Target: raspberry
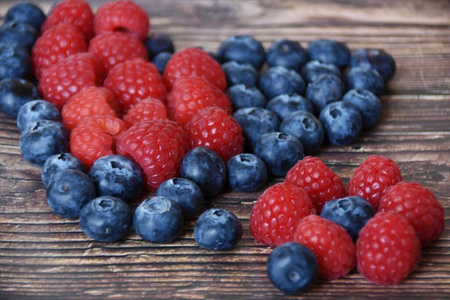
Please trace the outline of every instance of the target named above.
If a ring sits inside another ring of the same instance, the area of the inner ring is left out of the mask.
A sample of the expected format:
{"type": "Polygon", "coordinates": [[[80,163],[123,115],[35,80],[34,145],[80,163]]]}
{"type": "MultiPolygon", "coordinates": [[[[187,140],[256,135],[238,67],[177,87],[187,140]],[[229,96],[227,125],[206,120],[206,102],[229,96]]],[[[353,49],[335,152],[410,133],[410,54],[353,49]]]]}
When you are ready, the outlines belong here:
{"type": "Polygon", "coordinates": [[[426,188],[418,183],[412,182],[400,182],[395,185],[388,188],[381,199],[379,207],[379,211],[395,212],[405,217],[414,228],[422,246],[425,246],[440,237],[444,230],[445,225],[444,216],[444,209],[433,194],[426,188]]]}
{"type": "Polygon", "coordinates": [[[235,119],[222,109],[215,107],[209,107],[199,111],[184,127],[189,136],[191,148],[202,146],[210,148],[216,152],[222,158],[225,163],[232,157],[243,152],[243,144],[244,140],[242,134],[242,129],[235,119]]]}
{"type": "Polygon", "coordinates": [[[303,188],[310,197],[317,211],[320,212],[326,201],[345,197],[345,189],[339,176],[336,174],[322,162],[319,158],[308,156],[301,160],[295,165],[291,169],[286,176],[286,181],[297,185],[303,188]]]}
{"type": "Polygon", "coordinates": [[[378,212],[365,226],[361,231],[356,245],[357,267],[360,274],[366,279],[378,285],[396,285],[402,282],[413,270],[420,258],[420,242],[415,233],[414,229],[405,218],[395,213],[387,212],[378,212]]]}
{"type": "Polygon", "coordinates": [[[295,234],[294,241],[302,244],[309,248],[316,256],[318,263],[318,269],[319,277],[328,280],[336,279],[349,273],[354,267],[356,263],[355,246],[352,239],[345,229],[338,225],[328,220],[315,215],[311,215],[304,218],[297,226],[295,234]]]}
{"type": "Polygon", "coordinates": [[[174,54],[167,63],[164,73],[163,78],[167,88],[170,90],[177,78],[184,76],[196,76],[206,80],[221,90],[224,91],[226,87],[226,80],[225,75],[218,62],[211,57],[203,50],[196,48],[188,48],[174,54]]]}
{"type": "Polygon", "coordinates": [[[121,120],[112,116],[104,115],[98,115],[85,120],[76,126],[72,131],[70,137],[70,146],[72,154],[80,160],[86,167],[90,168],[97,159],[104,156],[115,154],[115,145],[118,138],[126,129],[125,123],[121,120]]]}
{"type": "Polygon", "coordinates": [[[33,71],[37,78],[39,79],[44,71],[46,69],[57,62],[75,53],[85,52],[87,48],[84,36],[74,26],[67,24],[60,24],[49,29],[37,40],[32,50],[32,59],[33,71]]]}
{"type": "Polygon", "coordinates": [[[307,193],[302,188],[286,182],[276,184],[267,189],[259,198],[253,207],[250,217],[250,232],[256,240],[270,246],[278,246],[287,242],[293,241],[296,228],[300,221],[307,216],[316,212],[307,193]]]}
{"type": "Polygon", "coordinates": [[[115,117],[121,117],[121,111],[119,106],[112,93],[105,88],[92,86],[93,87],[88,87],[75,94],[64,106],[61,112],[63,123],[70,131],[82,121],[94,115],[107,115],[115,117]]]}
{"type": "Polygon", "coordinates": [[[162,119],[167,119],[167,115],[165,106],[160,100],[152,98],[148,98],[141,101],[134,106],[124,115],[123,119],[128,128],[135,124],[140,122],[147,121],[162,119]]]}
{"type": "Polygon", "coordinates": [[[156,191],[160,184],[166,180],[175,177],[179,174],[179,169],[184,155],[188,150],[188,139],[187,135],[181,127],[176,122],[168,120],[155,120],[138,123],[128,129],[117,142],[117,152],[122,155],[130,157],[139,164],[143,171],[145,177],[144,184],[147,189],[151,191],[156,191]]]}
{"type": "Polygon", "coordinates": [[[84,36],[88,42],[93,36],[93,26],[94,16],[90,7],[88,3],[82,0],[66,0],[59,3],[53,8],[45,21],[42,26],[41,33],[59,24],[68,24],[72,25],[78,29],[84,36]]]}
{"type": "Polygon", "coordinates": [[[185,124],[200,110],[207,107],[213,106],[221,108],[231,115],[232,109],[231,102],[223,92],[204,79],[197,77],[182,77],[175,82],[172,89],[167,96],[167,107],[169,118],[183,125],[185,124]]]}
{"type": "Polygon", "coordinates": [[[74,95],[81,90],[86,87],[98,85],[100,82],[100,73],[98,63],[94,57],[87,53],[78,53],[58,62],[50,67],[42,74],[42,78],[39,82],[39,91],[43,98],[44,99],[54,104],[59,110],[74,95]]]}
{"type": "Polygon", "coordinates": [[[104,86],[113,92],[116,98],[120,103],[125,112],[127,110],[143,99],[152,98],[158,99],[164,103],[166,96],[166,90],[159,72],[153,64],[140,58],[135,58],[118,64],[112,68],[104,82],[104,86]]]}
{"type": "Polygon", "coordinates": [[[117,32],[113,32],[111,33],[105,33],[95,36],[90,42],[88,52],[95,56],[99,61],[103,69],[103,74],[107,75],[110,70],[117,64],[136,57],[139,57],[145,60],[147,59],[147,53],[144,45],[136,39],[123,33],[117,32]]]}
{"type": "Polygon", "coordinates": [[[142,41],[145,39],[150,28],[149,18],[146,11],[141,7],[131,1],[111,1],[100,6],[94,18],[94,31],[95,35],[107,32],[122,32],[142,41]]]}
{"type": "Polygon", "coordinates": [[[351,196],[358,196],[365,199],[371,203],[375,210],[378,210],[378,206],[381,199],[388,187],[394,185],[402,180],[400,169],[395,162],[388,158],[383,156],[372,155],[367,158],[355,171],[349,182],[347,189],[347,194],[351,196]]]}

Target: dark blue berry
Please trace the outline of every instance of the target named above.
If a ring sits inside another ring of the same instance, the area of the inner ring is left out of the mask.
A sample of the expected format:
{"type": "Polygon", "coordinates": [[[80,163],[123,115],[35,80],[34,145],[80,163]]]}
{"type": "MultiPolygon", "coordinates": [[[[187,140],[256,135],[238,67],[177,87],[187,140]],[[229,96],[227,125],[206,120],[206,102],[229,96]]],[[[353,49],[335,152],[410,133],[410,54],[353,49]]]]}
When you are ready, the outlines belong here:
{"type": "Polygon", "coordinates": [[[95,240],[101,242],[114,242],[119,240],[127,234],[132,224],[132,214],[130,209],[126,203],[121,199],[109,196],[103,196],[91,200],[87,204],[82,207],[79,218],[79,223],[83,233],[95,240]]]}
{"type": "Polygon", "coordinates": [[[350,63],[350,67],[353,68],[358,66],[367,68],[371,68],[377,71],[383,78],[385,82],[389,81],[394,77],[396,70],[396,65],[395,61],[391,55],[387,53],[383,50],[375,49],[361,49],[354,52],[351,58],[350,63]]]}
{"type": "Polygon", "coordinates": [[[51,180],[46,192],[47,202],[51,210],[55,213],[64,218],[78,218],[81,208],[89,201],[95,198],[96,194],[94,185],[91,179],[84,173],[78,170],[71,169],[67,169],[59,172],[54,175],[52,180],[51,180]]]}
{"type": "Polygon", "coordinates": [[[356,89],[347,92],[342,99],[344,102],[348,102],[354,105],[359,111],[361,115],[363,124],[363,129],[373,127],[377,123],[380,118],[382,108],[380,99],[371,92],[366,90],[356,89]]]}
{"type": "Polygon", "coordinates": [[[14,21],[4,23],[0,29],[0,43],[14,47],[20,47],[24,48],[30,52],[38,37],[39,33],[31,26],[25,23],[14,21]]]}
{"type": "Polygon", "coordinates": [[[267,263],[267,273],[270,280],[276,288],[285,293],[290,294],[296,294],[308,290],[314,283],[318,275],[318,265],[316,257],[310,249],[300,243],[288,242],[274,249],[269,256],[267,263]]]}
{"type": "Polygon", "coordinates": [[[333,64],[320,61],[315,60],[317,61],[311,61],[309,62],[302,68],[301,73],[302,77],[308,82],[311,82],[321,75],[328,74],[335,75],[340,78],[341,78],[342,74],[338,67],[337,67],[333,64]]]}
{"type": "Polygon", "coordinates": [[[274,42],[268,50],[267,53],[267,60],[269,67],[280,66],[290,69],[292,69],[298,72],[301,68],[308,60],[308,55],[305,49],[301,47],[300,43],[287,39],[282,39],[274,42]]]}
{"type": "Polygon", "coordinates": [[[312,82],[309,83],[306,92],[306,98],[311,101],[314,106],[315,110],[319,113],[329,103],[341,100],[345,92],[345,86],[339,77],[329,74],[325,74],[318,77],[312,82]]]}
{"type": "Polygon", "coordinates": [[[149,37],[148,37],[143,41],[144,45],[147,49],[148,59],[151,60],[157,55],[160,53],[165,52],[174,53],[174,46],[172,41],[170,37],[162,33],[157,33],[149,37]]]}
{"type": "Polygon", "coordinates": [[[255,147],[254,154],[261,158],[265,163],[270,174],[276,176],[285,176],[290,169],[300,160],[303,158],[304,152],[301,142],[294,136],[286,133],[278,132],[273,132],[262,135],[258,140],[255,147]]]}
{"type": "Polygon", "coordinates": [[[263,94],[255,87],[242,84],[238,84],[230,87],[227,91],[227,95],[231,102],[235,111],[242,108],[251,107],[265,107],[266,103],[266,100],[263,94]]]}
{"type": "Polygon", "coordinates": [[[42,169],[41,177],[44,185],[48,187],[54,175],[60,171],[67,169],[74,169],[83,172],[85,171],[84,167],[79,159],[74,156],[70,153],[62,153],[60,154],[56,154],[49,157],[45,162],[42,169]]]}
{"type": "Polygon", "coordinates": [[[309,112],[305,111],[299,111],[292,114],[283,120],[280,126],[280,131],[290,134],[295,137],[299,139],[302,144],[304,151],[306,155],[310,155],[314,154],[319,150],[323,143],[324,139],[324,132],[323,127],[321,123],[314,115],[309,112]]]}
{"type": "Polygon", "coordinates": [[[93,181],[99,196],[110,196],[119,198],[128,201],[133,200],[138,196],[141,191],[143,184],[141,171],[137,165],[128,158],[121,155],[108,155],[100,158],[94,162],[88,174],[93,181]]]}
{"type": "Polygon", "coordinates": [[[236,61],[242,63],[248,63],[252,65],[255,69],[259,70],[264,63],[265,59],[265,52],[262,44],[255,39],[251,36],[243,35],[235,35],[237,36],[232,36],[223,41],[220,45],[217,54],[219,60],[223,63],[231,61],[236,61]]]}
{"type": "Polygon", "coordinates": [[[309,112],[313,114],[314,112],[314,108],[312,104],[309,100],[304,97],[297,94],[282,94],[272,99],[267,103],[266,108],[267,109],[275,113],[282,120],[290,115],[295,112],[304,110],[309,112]]]}
{"type": "Polygon", "coordinates": [[[350,103],[339,101],[328,104],[321,112],[319,119],[323,125],[327,140],[331,145],[341,146],[349,144],[356,139],[356,138],[360,133],[362,129],[362,118],[357,108],[350,103]]]}
{"type": "Polygon", "coordinates": [[[152,60],[152,62],[156,67],[158,71],[161,75],[163,74],[167,63],[170,59],[172,57],[172,53],[168,52],[160,52],[162,53],[158,53],[152,60]]]}
{"type": "Polygon", "coordinates": [[[30,101],[35,100],[40,98],[38,90],[36,86],[30,82],[23,79],[8,78],[0,81],[0,111],[12,117],[16,118],[19,110],[21,106],[30,101]]]}
{"type": "Polygon", "coordinates": [[[185,218],[193,218],[199,214],[203,207],[204,199],[202,192],[200,188],[197,184],[190,180],[183,178],[173,178],[163,182],[159,187],[156,193],[157,196],[162,196],[167,198],[178,204],[182,211],[185,218]]]}
{"type": "Polygon", "coordinates": [[[261,90],[269,100],[279,95],[284,94],[296,93],[297,94],[303,94],[305,89],[306,85],[304,81],[300,75],[293,70],[290,70],[280,66],[274,67],[268,69],[261,75],[260,79],[259,84],[261,90]]]}
{"type": "Polygon", "coordinates": [[[8,78],[26,78],[30,77],[31,71],[31,60],[30,55],[26,49],[21,47],[15,47],[8,45],[4,44],[0,44],[0,80],[8,78]]]}
{"type": "Polygon", "coordinates": [[[354,241],[356,241],[359,235],[360,230],[362,229],[369,219],[375,215],[375,211],[371,204],[363,198],[356,196],[349,196],[344,198],[327,201],[323,207],[320,216],[333,222],[343,227],[347,231],[354,241]]]}
{"type": "Polygon", "coordinates": [[[356,67],[351,69],[346,75],[345,79],[345,83],[348,89],[364,89],[369,91],[373,93],[377,96],[382,96],[384,89],[384,80],[378,72],[373,69],[361,67],[356,67]]]}
{"type": "Polygon", "coordinates": [[[259,76],[257,71],[251,64],[247,63],[239,63],[235,61],[230,61],[222,65],[222,68],[225,74],[228,86],[231,86],[239,84],[244,84],[248,86],[257,86],[258,84],[259,76]]]}
{"type": "Polygon", "coordinates": [[[34,100],[29,102],[28,102],[21,106],[18,112],[17,119],[17,126],[20,133],[30,127],[32,123],[36,121],[43,120],[50,120],[58,122],[61,122],[61,116],[59,110],[51,103],[47,101],[43,100],[34,100]]]}
{"type": "Polygon", "coordinates": [[[19,140],[19,145],[23,158],[30,163],[39,166],[43,166],[46,160],[51,156],[62,153],[69,152],[69,133],[65,126],[58,122],[47,120],[35,121],[27,130],[26,130],[21,133],[19,140]]]}
{"type": "Polygon", "coordinates": [[[340,42],[333,40],[319,39],[311,42],[308,46],[307,50],[310,60],[319,60],[323,62],[333,64],[342,69],[348,66],[351,55],[350,51],[346,44],[342,42],[340,42]]]}
{"type": "Polygon", "coordinates": [[[235,248],[242,237],[243,233],[243,228],[241,223],[235,215],[227,210],[213,208],[204,212],[198,219],[194,228],[194,236],[195,240],[199,245],[201,247],[208,250],[229,250],[235,248]]]}
{"type": "Polygon", "coordinates": [[[239,154],[231,158],[227,163],[228,180],[229,184],[234,190],[242,192],[253,192],[258,190],[264,186],[267,180],[268,176],[267,168],[264,162],[260,158],[255,155],[248,153],[242,153],[244,154],[239,154]]]}
{"type": "Polygon", "coordinates": [[[188,152],[183,158],[180,169],[180,176],[195,182],[206,196],[212,196],[221,192],[226,182],[226,168],[224,162],[217,153],[210,149],[205,147],[196,147],[188,152]]]}
{"type": "Polygon", "coordinates": [[[154,243],[168,243],[176,239],[180,234],[182,230],[184,220],[181,208],[174,202],[167,198],[160,196],[156,196],[145,200],[138,206],[134,214],[133,223],[136,233],[145,240],[154,243]]]}
{"type": "Polygon", "coordinates": [[[8,22],[13,21],[25,23],[31,25],[38,32],[39,32],[42,24],[45,20],[45,15],[40,8],[33,4],[29,3],[19,3],[9,8],[5,16],[5,23],[8,22]]]}

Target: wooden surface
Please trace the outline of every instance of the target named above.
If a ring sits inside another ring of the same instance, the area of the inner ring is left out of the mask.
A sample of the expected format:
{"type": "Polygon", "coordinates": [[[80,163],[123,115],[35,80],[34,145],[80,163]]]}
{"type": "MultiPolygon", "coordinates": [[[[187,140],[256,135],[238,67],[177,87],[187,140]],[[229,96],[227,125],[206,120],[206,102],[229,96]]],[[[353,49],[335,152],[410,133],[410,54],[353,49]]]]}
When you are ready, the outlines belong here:
{"type": "MultiPolygon", "coordinates": [[[[446,229],[440,240],[425,248],[418,268],[404,283],[396,287],[380,287],[366,281],[355,271],[344,278],[329,282],[320,281],[303,297],[308,298],[344,297],[349,298],[450,298],[450,191],[449,187],[450,173],[450,1],[401,1],[381,0],[359,1],[350,0],[330,1],[216,1],[210,0],[140,1],[151,16],[152,32],[165,32],[173,38],[177,49],[193,46],[202,46],[207,50],[215,50],[222,39],[234,34],[251,34],[263,42],[266,48],[276,39],[285,37],[300,41],[303,46],[316,38],[331,38],[347,42],[352,51],[364,47],[384,48],[396,58],[398,69],[396,77],[389,83],[386,95],[382,97],[383,113],[379,125],[372,130],[364,132],[352,145],[344,147],[325,147],[317,155],[347,182],[355,168],[370,154],[381,154],[392,158],[400,165],[405,181],[416,181],[428,187],[446,208],[446,229]]],[[[155,245],[142,241],[133,231],[120,243],[98,243],[83,235],[76,220],[65,220],[51,213],[45,201],[45,191],[40,179],[40,169],[30,165],[21,158],[18,146],[18,132],[13,119],[0,114],[0,299],[38,298],[43,299],[132,299],[136,298],[243,299],[255,298],[270,299],[286,297],[272,286],[265,273],[265,262],[271,249],[256,243],[248,232],[248,219],[252,205],[261,192],[245,194],[227,190],[214,199],[208,199],[206,207],[218,207],[232,210],[244,225],[244,236],[235,251],[213,252],[200,249],[193,239],[193,222],[188,222],[182,236],[172,244],[155,245]]],[[[17,1],[0,1],[0,13],[2,17],[8,7],[17,1]]],[[[35,1],[47,12],[52,4],[48,1],[35,1]]],[[[97,8],[101,1],[92,1],[92,7],[97,8]]]]}

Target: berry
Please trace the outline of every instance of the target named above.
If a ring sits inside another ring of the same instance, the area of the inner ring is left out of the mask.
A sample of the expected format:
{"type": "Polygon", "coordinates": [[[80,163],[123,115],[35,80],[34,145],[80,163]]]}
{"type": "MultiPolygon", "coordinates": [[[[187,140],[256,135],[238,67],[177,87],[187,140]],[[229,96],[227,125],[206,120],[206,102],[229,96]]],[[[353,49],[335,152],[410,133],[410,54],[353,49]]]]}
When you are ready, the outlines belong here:
{"type": "Polygon", "coordinates": [[[370,202],[376,211],[378,210],[378,206],[388,187],[396,184],[402,180],[401,172],[397,164],[389,158],[382,156],[372,155],[367,158],[355,171],[349,181],[347,189],[347,194],[350,196],[358,196],[370,202]]]}
{"type": "Polygon", "coordinates": [[[39,92],[35,85],[30,82],[23,79],[7,78],[0,81],[0,111],[11,117],[16,118],[21,107],[25,104],[29,102],[40,98],[39,92]]]}
{"type": "Polygon", "coordinates": [[[314,60],[309,62],[305,65],[303,67],[301,70],[301,75],[307,83],[308,82],[312,82],[318,77],[321,75],[327,74],[334,75],[340,78],[341,78],[342,74],[338,67],[337,68],[334,64],[328,63],[321,61],[314,60]]]}
{"type": "Polygon", "coordinates": [[[227,95],[231,102],[233,106],[234,110],[236,110],[247,107],[266,107],[266,100],[263,94],[255,87],[242,84],[238,84],[230,87],[227,91],[227,95]]]}
{"type": "Polygon", "coordinates": [[[40,33],[31,26],[27,24],[15,21],[11,21],[3,24],[0,29],[0,42],[11,47],[22,47],[30,52],[37,39],[40,33]]]}
{"type": "Polygon", "coordinates": [[[31,59],[29,54],[25,48],[19,47],[14,47],[4,44],[0,44],[0,80],[8,78],[26,78],[30,77],[31,73],[31,59]]]}
{"type": "Polygon", "coordinates": [[[169,52],[161,52],[154,57],[151,62],[154,64],[158,71],[160,75],[163,75],[165,68],[168,62],[172,56],[173,54],[169,52]]]}
{"type": "Polygon", "coordinates": [[[175,122],[167,120],[153,120],[135,124],[128,129],[121,137],[118,141],[116,147],[117,153],[131,158],[138,163],[143,172],[144,180],[144,188],[155,191],[163,181],[178,176],[181,163],[183,157],[188,150],[188,138],[182,127],[175,122]]]}
{"type": "Polygon", "coordinates": [[[420,184],[413,182],[400,182],[388,188],[382,197],[379,206],[379,211],[394,212],[405,217],[414,228],[416,233],[420,240],[422,246],[426,246],[441,236],[444,230],[445,225],[444,216],[444,208],[430,191],[420,184]]]}
{"type": "Polygon", "coordinates": [[[290,169],[300,160],[303,158],[303,147],[300,141],[295,137],[289,134],[280,132],[265,133],[257,140],[254,151],[254,154],[261,158],[267,166],[269,174],[276,176],[285,176],[290,169]]]}
{"type": "Polygon", "coordinates": [[[44,185],[48,187],[56,173],[66,169],[74,169],[79,171],[84,172],[84,168],[81,162],[74,156],[70,153],[62,153],[60,154],[56,154],[49,157],[45,162],[42,169],[41,178],[44,185]]]}
{"type": "Polygon", "coordinates": [[[343,83],[340,78],[334,75],[329,74],[325,74],[315,78],[314,82],[309,83],[306,92],[306,96],[309,101],[313,104],[316,111],[321,112],[324,107],[329,103],[341,100],[345,92],[345,87],[343,83]]]}
{"type": "Polygon", "coordinates": [[[49,120],[59,122],[61,122],[61,117],[60,113],[55,106],[48,102],[43,100],[33,100],[22,105],[19,110],[17,117],[17,126],[20,133],[31,126],[35,121],[44,120],[49,120]]]}
{"type": "Polygon", "coordinates": [[[165,69],[163,77],[166,87],[170,90],[178,78],[186,76],[196,76],[206,80],[219,89],[223,91],[226,89],[226,80],[225,75],[220,66],[219,63],[212,58],[203,50],[196,48],[188,48],[174,54],[168,62],[165,69]]]}
{"type": "Polygon", "coordinates": [[[164,197],[156,196],[145,200],[138,206],[134,214],[133,222],[136,233],[145,240],[154,243],[168,243],[176,239],[181,234],[183,223],[183,215],[179,206],[174,202],[164,197]]]}
{"type": "Polygon", "coordinates": [[[11,6],[8,10],[4,18],[5,23],[13,21],[18,22],[25,23],[33,27],[37,31],[39,31],[43,22],[45,21],[46,16],[39,7],[31,3],[18,3],[18,4],[11,6]]]}
{"type": "Polygon", "coordinates": [[[354,67],[346,74],[345,81],[348,90],[353,89],[364,89],[369,91],[373,93],[377,96],[382,96],[384,89],[384,81],[380,74],[376,71],[372,69],[368,68],[358,67],[354,67]]]}
{"type": "Polygon", "coordinates": [[[309,100],[304,97],[297,94],[281,94],[272,99],[267,103],[266,108],[267,109],[273,112],[282,120],[286,118],[293,113],[299,111],[307,111],[313,114],[314,112],[314,108],[312,104],[309,100]]]}
{"type": "Polygon", "coordinates": [[[396,285],[402,282],[413,270],[418,263],[420,258],[420,242],[415,233],[414,229],[405,218],[395,213],[387,212],[380,212],[375,215],[365,226],[361,231],[356,245],[357,267],[358,271],[365,279],[378,285],[396,285]]]}
{"type": "Polygon", "coordinates": [[[120,0],[116,1],[112,1],[105,3],[99,7],[95,15],[94,22],[94,33],[96,36],[103,33],[120,32],[125,33],[130,36],[139,40],[142,41],[146,38],[150,28],[149,18],[146,11],[137,4],[131,1],[120,0]]]}
{"type": "Polygon", "coordinates": [[[307,50],[310,60],[319,60],[323,62],[333,64],[342,69],[348,66],[351,54],[349,49],[345,43],[332,40],[319,39],[311,42],[308,46],[307,50]]]}
{"type": "Polygon", "coordinates": [[[81,209],[79,220],[80,226],[84,234],[99,242],[114,242],[119,240],[125,236],[132,224],[132,214],[130,209],[126,203],[121,199],[109,196],[102,196],[91,200],[85,205],[81,209]]]}
{"type": "Polygon", "coordinates": [[[308,62],[308,55],[305,49],[297,42],[287,39],[281,39],[274,42],[270,47],[267,52],[267,60],[269,67],[282,66],[288,69],[292,69],[298,72],[304,64],[308,62]]]}
{"type": "Polygon", "coordinates": [[[245,63],[241,63],[234,61],[230,61],[225,63],[221,66],[225,74],[227,82],[230,87],[234,85],[243,84],[249,86],[257,86],[259,78],[258,72],[256,70],[251,64],[245,63]]]}
{"type": "Polygon", "coordinates": [[[289,183],[285,182],[276,184],[266,189],[253,206],[249,221],[250,232],[257,241],[270,246],[278,246],[294,240],[294,234],[298,223],[305,217],[316,212],[308,194],[302,188],[289,183]]]}
{"type": "Polygon", "coordinates": [[[328,220],[315,215],[311,215],[302,219],[298,225],[295,232],[294,241],[302,244],[309,248],[316,256],[318,264],[318,274],[322,279],[329,280],[336,279],[345,276],[354,268],[356,263],[355,246],[352,239],[345,229],[338,225],[328,220]]]}
{"type": "Polygon", "coordinates": [[[242,192],[254,192],[262,188],[265,184],[268,178],[268,174],[266,164],[258,156],[248,153],[242,153],[244,154],[239,154],[231,158],[227,163],[227,176],[229,185],[235,190],[242,192]]]}
{"type": "Polygon", "coordinates": [[[355,243],[360,231],[368,221],[370,219],[375,215],[375,211],[369,202],[362,198],[355,196],[349,196],[344,198],[332,200],[325,203],[320,214],[321,217],[329,220],[343,227],[349,234],[352,238],[355,243]]]}
{"type": "Polygon", "coordinates": [[[213,208],[204,212],[198,219],[194,227],[194,236],[195,240],[199,245],[201,247],[208,250],[230,250],[236,247],[236,246],[242,237],[243,233],[243,228],[241,223],[237,217],[232,213],[226,210],[213,208]]]}
{"type": "Polygon", "coordinates": [[[343,102],[348,102],[352,104],[359,110],[362,120],[363,129],[366,129],[372,127],[377,123],[381,116],[381,103],[380,99],[371,92],[366,90],[356,89],[347,92],[342,99],[343,102]]]}
{"type": "Polygon", "coordinates": [[[317,278],[318,268],[317,260],[313,252],[302,244],[291,242],[282,245],[274,249],[270,254],[267,263],[267,273],[270,280],[275,287],[281,291],[288,294],[295,294],[303,292],[309,289],[313,284],[317,278]]]}
{"type": "Polygon", "coordinates": [[[127,201],[134,200],[139,194],[143,186],[142,177],[139,167],[132,160],[120,155],[108,155],[100,158],[94,162],[88,174],[96,187],[97,193],[100,196],[110,196],[119,198],[127,201]]]}
{"type": "Polygon", "coordinates": [[[161,33],[156,33],[151,36],[146,38],[143,43],[147,50],[148,58],[151,60],[155,58],[158,54],[165,52],[172,54],[174,53],[174,46],[172,41],[170,37],[165,34],[161,33]]]}
{"type": "Polygon", "coordinates": [[[58,215],[64,218],[74,219],[79,217],[80,211],[83,206],[92,199],[95,198],[95,189],[94,185],[89,177],[81,171],[72,169],[65,169],[67,170],[62,170],[54,175],[46,191],[46,196],[47,202],[51,210],[58,215]]]}
{"type": "Polygon", "coordinates": [[[350,60],[350,67],[353,68],[357,66],[371,68],[377,71],[383,78],[386,83],[393,78],[395,74],[396,70],[396,65],[395,61],[392,56],[383,50],[375,49],[360,49],[354,52],[350,60]]]}
{"type": "Polygon", "coordinates": [[[135,105],[127,111],[123,118],[123,120],[128,128],[135,124],[141,122],[145,121],[149,121],[163,119],[167,119],[167,115],[166,108],[160,100],[152,98],[148,98],[140,101],[135,105]]]}
{"type": "Polygon", "coordinates": [[[251,36],[243,35],[235,35],[237,36],[232,36],[223,41],[220,45],[217,54],[219,60],[223,63],[231,61],[235,61],[241,63],[248,63],[252,65],[255,69],[259,70],[264,63],[265,57],[265,52],[263,47],[261,43],[256,40],[251,36]]]}
{"type": "Polygon", "coordinates": [[[322,162],[319,158],[315,157],[307,156],[300,161],[290,170],[286,176],[286,182],[294,184],[304,189],[309,196],[317,211],[320,212],[323,206],[327,201],[345,197],[345,190],[340,177],[322,162]]]}
{"type": "Polygon", "coordinates": [[[300,75],[294,71],[286,68],[279,66],[267,69],[261,76],[259,82],[260,87],[261,91],[265,94],[268,99],[271,99],[279,95],[284,94],[296,93],[297,94],[303,94],[306,85],[304,81],[300,75]]]}

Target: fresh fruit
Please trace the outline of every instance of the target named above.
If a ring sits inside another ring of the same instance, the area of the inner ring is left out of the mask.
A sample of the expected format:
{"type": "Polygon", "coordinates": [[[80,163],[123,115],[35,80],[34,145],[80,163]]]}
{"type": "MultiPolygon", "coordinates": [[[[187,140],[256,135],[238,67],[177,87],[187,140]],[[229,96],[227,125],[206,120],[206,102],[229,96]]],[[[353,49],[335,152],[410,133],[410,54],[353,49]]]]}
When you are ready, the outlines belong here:
{"type": "Polygon", "coordinates": [[[310,60],[318,60],[326,63],[330,63],[335,65],[341,69],[343,69],[348,66],[351,54],[349,49],[345,43],[333,40],[319,39],[313,41],[308,44],[307,50],[310,60]]]}
{"type": "Polygon", "coordinates": [[[31,59],[29,54],[26,49],[18,46],[14,47],[4,44],[0,44],[0,80],[11,78],[26,78],[30,77],[31,73],[31,59]]]}
{"type": "Polygon", "coordinates": [[[270,47],[267,52],[267,60],[269,67],[282,66],[288,69],[292,69],[298,72],[304,64],[308,62],[308,55],[306,51],[298,42],[288,39],[279,39],[273,43],[270,47]]]}
{"type": "Polygon", "coordinates": [[[28,81],[23,79],[7,78],[0,81],[0,111],[7,115],[11,117],[16,118],[21,107],[25,104],[31,101],[39,99],[40,97],[38,90],[35,85],[28,81]]]}
{"type": "Polygon", "coordinates": [[[268,69],[262,73],[259,81],[259,85],[261,90],[269,100],[279,95],[284,94],[296,93],[297,94],[303,94],[306,86],[305,82],[299,74],[292,70],[290,70],[280,66],[276,66],[268,69]]]}
{"type": "Polygon", "coordinates": [[[358,67],[351,68],[349,72],[345,75],[345,83],[348,90],[355,89],[364,89],[369,91],[379,97],[383,94],[384,90],[384,80],[378,72],[373,69],[361,67],[357,66],[358,67]]]}
{"type": "Polygon", "coordinates": [[[25,23],[15,21],[11,21],[3,24],[0,29],[0,39],[1,43],[7,45],[11,47],[22,47],[26,49],[30,54],[32,48],[36,41],[39,36],[39,32],[35,30],[32,26],[25,23]]]}
{"type": "Polygon", "coordinates": [[[4,22],[6,23],[12,21],[18,22],[25,23],[33,27],[36,31],[39,31],[43,22],[45,21],[46,16],[39,7],[34,4],[30,3],[19,3],[10,7],[6,13],[4,17],[4,22]]]}
{"type": "Polygon", "coordinates": [[[313,82],[316,78],[322,75],[327,74],[334,75],[340,78],[341,78],[342,74],[338,67],[333,64],[324,62],[319,60],[313,60],[305,64],[301,70],[301,75],[304,80],[309,83],[309,82],[313,82]]]}
{"type": "Polygon", "coordinates": [[[149,98],[140,101],[128,110],[126,114],[123,116],[123,120],[128,127],[132,127],[131,126],[140,122],[156,120],[163,119],[167,119],[167,115],[166,108],[163,103],[159,100],[154,98],[149,98]]]}
{"type": "Polygon", "coordinates": [[[242,84],[238,84],[228,88],[226,93],[232,104],[235,111],[236,110],[248,107],[260,107],[264,108],[266,105],[266,100],[263,94],[255,87],[242,84]]]}
{"type": "Polygon", "coordinates": [[[265,52],[263,47],[261,43],[251,36],[245,35],[235,35],[237,36],[232,36],[221,42],[217,54],[218,58],[221,63],[225,63],[231,61],[235,61],[241,63],[249,63],[257,70],[261,69],[264,63],[265,57],[265,52]]]}
{"type": "Polygon", "coordinates": [[[163,52],[159,53],[150,61],[154,64],[158,71],[160,75],[163,75],[166,66],[173,54],[169,52],[163,52]]]}
{"type": "Polygon", "coordinates": [[[45,162],[42,169],[41,178],[44,185],[48,187],[54,176],[57,172],[67,169],[74,169],[79,171],[84,172],[84,168],[80,160],[79,160],[74,156],[70,153],[59,153],[61,154],[56,154],[49,157],[45,162]]]}
{"type": "Polygon", "coordinates": [[[351,103],[357,108],[360,113],[362,120],[363,129],[371,128],[378,122],[381,116],[381,103],[380,99],[371,92],[366,90],[355,89],[349,91],[343,96],[342,101],[351,103]]]}
{"type": "Polygon", "coordinates": [[[173,54],[175,51],[173,43],[171,39],[168,35],[161,33],[156,33],[146,38],[143,43],[147,50],[148,57],[151,61],[152,60],[158,55],[161,53],[167,52],[168,53],[173,54]]]}
{"type": "Polygon", "coordinates": [[[232,157],[227,163],[227,176],[229,185],[235,190],[242,192],[254,192],[258,190],[264,186],[268,178],[268,174],[266,164],[258,156],[248,153],[243,153],[232,157]]]}
{"type": "Polygon", "coordinates": [[[21,106],[18,112],[17,117],[17,126],[20,133],[29,128],[34,121],[45,120],[50,120],[58,122],[61,122],[61,117],[60,113],[53,104],[47,101],[41,100],[34,100],[28,102],[21,106]]]}
{"type": "Polygon", "coordinates": [[[377,71],[383,78],[386,83],[393,78],[395,74],[396,70],[396,65],[395,61],[392,56],[383,50],[379,49],[360,49],[354,52],[350,60],[350,67],[353,68],[357,66],[371,68],[377,71]]]}
{"type": "Polygon", "coordinates": [[[309,83],[306,92],[306,98],[312,103],[314,107],[316,112],[321,112],[324,107],[328,104],[332,102],[340,101],[345,92],[345,87],[343,83],[340,78],[334,75],[330,74],[324,74],[316,77],[314,81],[309,83]]]}
{"type": "Polygon", "coordinates": [[[221,66],[225,74],[228,86],[230,87],[234,85],[243,84],[247,86],[257,86],[259,78],[258,72],[256,70],[251,64],[247,63],[241,63],[234,61],[230,61],[225,63],[221,66]]]}
{"type": "Polygon", "coordinates": [[[281,121],[286,118],[292,114],[298,111],[307,111],[313,114],[314,112],[314,108],[312,104],[309,100],[304,97],[297,94],[281,94],[272,99],[267,103],[266,108],[267,109],[273,112],[278,116],[281,121]]]}

